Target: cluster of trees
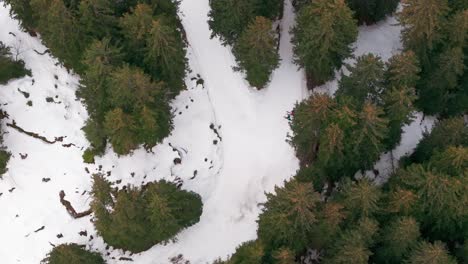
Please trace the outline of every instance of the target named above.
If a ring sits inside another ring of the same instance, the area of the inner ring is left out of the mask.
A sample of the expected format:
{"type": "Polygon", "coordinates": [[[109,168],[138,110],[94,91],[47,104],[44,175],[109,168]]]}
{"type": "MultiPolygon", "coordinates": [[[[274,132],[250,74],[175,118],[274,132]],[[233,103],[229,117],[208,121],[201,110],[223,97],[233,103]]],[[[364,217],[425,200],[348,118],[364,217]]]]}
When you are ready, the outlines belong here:
{"type": "MultiPolygon", "coordinates": [[[[301,168],[294,179],[275,189],[274,194],[267,194],[267,201],[258,220],[258,240],[243,243],[232,257],[224,263],[300,263],[313,250],[317,253],[319,262],[327,264],[352,263],[422,263],[445,264],[468,263],[468,127],[462,115],[466,114],[468,81],[465,70],[467,45],[468,17],[466,1],[403,0],[403,8],[398,18],[404,27],[403,38],[405,50],[385,63],[378,57],[370,54],[359,57],[353,66],[347,65],[349,74],[342,77],[335,97],[316,94],[296,106],[291,126],[294,133],[290,140],[301,162],[301,168]],[[401,160],[400,167],[382,187],[366,178],[355,178],[356,171],[370,169],[382,152],[392,150],[401,140],[402,127],[412,121],[415,105],[429,114],[439,113],[442,118],[430,134],[425,134],[413,154],[401,160]]],[[[293,30],[296,59],[298,64],[305,68],[310,82],[315,85],[330,79],[346,57],[351,55],[350,46],[357,34],[353,17],[364,24],[383,18],[383,12],[394,12],[396,1],[354,1],[324,0],[308,1],[296,0],[295,5],[298,11],[297,25],[293,30]]]]}
{"type": "Polygon", "coordinates": [[[403,0],[403,8],[398,17],[404,28],[402,38],[405,49],[414,51],[421,64],[421,77],[416,87],[419,95],[418,107],[428,114],[441,114],[445,116],[452,116],[465,112],[468,104],[468,77],[466,68],[468,56],[468,2],[453,0],[403,0]]]}
{"type": "Polygon", "coordinates": [[[127,154],[142,144],[150,149],[170,133],[172,126],[169,101],[185,87],[184,80],[187,68],[186,53],[186,44],[183,38],[183,30],[177,15],[178,1],[166,0],[135,0],[131,1],[91,0],[70,1],[66,0],[8,0],[4,2],[11,6],[12,15],[20,20],[24,28],[41,34],[42,39],[51,52],[63,62],[65,66],[72,68],[82,76],[82,85],[77,94],[85,101],[90,117],[84,129],[91,146],[84,155],[85,160],[91,162],[94,155],[103,153],[108,140],[117,154],[127,154]]]}
{"type": "Polygon", "coordinates": [[[348,65],[349,76],[343,76],[339,83],[339,88],[334,98],[327,95],[314,94],[308,99],[296,105],[294,118],[291,124],[293,135],[290,139],[303,168],[298,174],[299,178],[314,178],[315,184],[319,191],[327,182],[329,188],[333,188],[334,183],[344,176],[353,176],[356,171],[370,169],[383,151],[392,150],[401,140],[402,127],[412,121],[414,108],[413,104],[416,99],[414,87],[418,78],[419,67],[415,56],[411,51],[393,56],[387,64],[383,63],[379,57],[369,54],[358,57],[354,66],[348,65]]]}
{"type": "Polygon", "coordinates": [[[101,175],[94,175],[93,198],[91,205],[95,218],[94,223],[98,233],[108,245],[133,252],[139,252],[144,251],[156,244],[170,239],[181,230],[198,222],[202,211],[202,204],[200,196],[192,192],[180,190],[175,184],[164,181],[149,183],[139,188],[128,186],[120,190],[113,188],[109,182],[101,175]]]}
{"type": "Polygon", "coordinates": [[[321,194],[314,190],[312,179],[308,180],[297,178],[285,183],[285,187],[276,187],[275,194],[267,194],[268,199],[259,218],[258,239],[242,244],[227,263],[295,263],[310,249],[317,250],[320,256],[320,263],[354,263],[358,264],[375,263],[404,263],[417,264],[421,263],[446,264],[466,263],[468,259],[468,174],[468,130],[462,118],[454,118],[439,122],[433,132],[425,137],[414,154],[408,158],[408,162],[391,177],[390,181],[380,188],[368,179],[352,180],[346,177],[340,180],[336,189],[329,196],[321,194]]]}
{"type": "Polygon", "coordinates": [[[55,247],[48,253],[46,258],[41,261],[41,263],[46,264],[105,264],[105,262],[100,254],[96,252],[92,252],[87,250],[82,246],[75,244],[62,244],[55,247]]]}
{"type": "Polygon", "coordinates": [[[212,31],[212,36],[219,36],[224,44],[233,46],[233,52],[239,65],[238,69],[245,72],[247,81],[253,86],[258,88],[262,88],[268,83],[272,71],[279,66],[279,57],[277,49],[279,40],[271,22],[276,20],[282,15],[283,1],[279,0],[214,0],[210,2],[211,7],[209,24],[212,31]]]}
{"type": "MultiPolygon", "coordinates": [[[[13,58],[10,48],[0,41],[0,85],[6,84],[9,81],[13,79],[20,78],[27,75],[31,75],[30,70],[26,69],[25,66],[24,61],[13,58]]],[[[7,164],[10,158],[11,153],[7,151],[3,144],[3,130],[0,126],[0,178],[7,170],[7,164]]],[[[0,114],[3,118],[3,113],[0,114]]]]}

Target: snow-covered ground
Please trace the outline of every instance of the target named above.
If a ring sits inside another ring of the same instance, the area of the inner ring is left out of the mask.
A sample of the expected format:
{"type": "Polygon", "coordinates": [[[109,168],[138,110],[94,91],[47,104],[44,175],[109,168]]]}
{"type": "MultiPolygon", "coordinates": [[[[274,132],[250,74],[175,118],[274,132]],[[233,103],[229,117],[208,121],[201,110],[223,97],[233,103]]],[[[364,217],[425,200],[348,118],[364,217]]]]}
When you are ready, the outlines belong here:
{"type": "MultiPolygon", "coordinates": [[[[292,176],[298,168],[298,162],[286,138],[289,128],[284,116],[299,101],[307,96],[303,74],[293,63],[289,31],[295,20],[290,1],[285,0],[285,13],[281,25],[281,66],[274,72],[269,86],[260,92],[248,87],[241,74],[232,70],[235,61],[228,47],[223,47],[217,38],[211,39],[208,24],[209,0],[182,0],[181,16],[190,45],[188,57],[192,73],[187,79],[188,90],[183,92],[173,102],[175,128],[172,134],[149,153],[141,149],[126,157],[118,157],[110,150],[93,165],[83,164],[81,156],[88,143],[80,129],[87,118],[86,110],[74,95],[80,78],[55,65],[57,61],[48,55],[39,55],[34,50],[41,52],[46,49],[38,39],[20,31],[18,23],[8,16],[8,9],[0,5],[0,40],[20,51],[19,57],[24,59],[33,76],[13,81],[0,88],[0,101],[2,109],[8,112],[9,118],[1,121],[5,131],[5,144],[12,153],[7,172],[0,181],[0,254],[2,263],[38,263],[54,245],[69,242],[81,243],[101,252],[110,263],[122,263],[121,256],[133,258],[134,263],[169,263],[169,258],[181,254],[192,263],[205,263],[231,254],[240,243],[255,238],[257,226],[255,221],[260,211],[259,204],[265,200],[265,193],[292,176]],[[140,183],[162,179],[183,182],[182,188],[195,191],[202,196],[204,207],[200,222],[179,233],[177,241],[164,245],[158,245],[143,253],[134,255],[106,248],[90,222],[90,216],[76,220],[71,218],[59,201],[59,191],[64,190],[67,198],[79,212],[88,209],[90,200],[91,175],[99,170],[119,185],[140,183]],[[55,137],[64,136],[63,142],[47,144],[5,125],[14,121],[25,130],[37,133],[53,141],[55,137]],[[197,73],[204,79],[204,85],[196,84],[197,73]],[[173,160],[178,156],[183,163],[175,166],[173,160]],[[46,103],[46,97],[54,97],[54,102],[46,103]],[[28,100],[32,100],[32,106],[27,105],[28,100]],[[30,94],[28,99],[22,91],[30,94]]],[[[387,59],[401,48],[399,37],[400,29],[392,18],[372,27],[361,27],[355,54],[374,52],[387,59]]],[[[421,128],[417,120],[406,129],[400,153],[410,151],[421,137],[421,128]]],[[[332,92],[337,81],[325,85],[322,89],[332,92]]]]}

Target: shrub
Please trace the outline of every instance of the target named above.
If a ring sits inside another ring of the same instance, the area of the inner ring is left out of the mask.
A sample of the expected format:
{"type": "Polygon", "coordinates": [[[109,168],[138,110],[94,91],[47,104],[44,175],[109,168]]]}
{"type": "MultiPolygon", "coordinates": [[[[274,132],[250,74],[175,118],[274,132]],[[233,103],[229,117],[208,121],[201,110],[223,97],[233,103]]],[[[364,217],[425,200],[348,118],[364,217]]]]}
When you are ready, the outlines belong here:
{"type": "Polygon", "coordinates": [[[41,261],[41,263],[46,264],[104,264],[105,262],[100,254],[96,252],[92,252],[85,250],[82,246],[75,244],[61,244],[61,245],[54,247],[52,251],[48,253],[46,258],[41,261]]]}
{"type": "Polygon", "coordinates": [[[13,60],[11,57],[11,53],[9,48],[5,46],[1,41],[0,43],[0,85],[6,84],[9,80],[18,78],[22,77],[26,75],[31,75],[30,70],[25,69],[24,61],[18,60],[13,60]]]}

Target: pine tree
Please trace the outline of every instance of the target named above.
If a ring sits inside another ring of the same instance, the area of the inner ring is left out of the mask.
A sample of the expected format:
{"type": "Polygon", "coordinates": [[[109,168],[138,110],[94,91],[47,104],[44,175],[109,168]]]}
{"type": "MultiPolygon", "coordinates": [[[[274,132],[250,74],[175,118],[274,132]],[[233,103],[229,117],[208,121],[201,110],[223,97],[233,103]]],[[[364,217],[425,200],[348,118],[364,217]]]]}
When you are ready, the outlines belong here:
{"type": "Polygon", "coordinates": [[[457,118],[444,119],[436,123],[433,129],[430,134],[425,134],[423,138],[417,146],[414,152],[410,158],[415,162],[421,163],[425,161],[428,161],[433,154],[438,151],[440,152],[449,146],[468,146],[468,128],[465,124],[463,117],[455,117],[457,118]]]}
{"type": "Polygon", "coordinates": [[[413,214],[426,232],[432,239],[445,239],[454,240],[458,238],[463,238],[463,233],[468,231],[468,194],[467,190],[468,182],[468,178],[463,175],[457,177],[453,177],[437,171],[437,168],[426,168],[422,165],[416,164],[409,167],[405,170],[401,170],[395,179],[402,187],[413,191],[419,197],[413,214]]]}
{"type": "Polygon", "coordinates": [[[383,142],[386,136],[386,133],[388,122],[383,116],[383,111],[381,108],[366,102],[359,114],[357,128],[353,131],[351,148],[353,149],[349,152],[354,154],[354,160],[350,161],[356,166],[356,169],[369,169],[379,157],[384,148],[383,142]]]}
{"type": "Polygon", "coordinates": [[[85,249],[85,246],[81,246],[77,244],[60,244],[52,249],[47,255],[47,257],[40,262],[46,264],[84,264],[82,263],[91,264],[105,264],[104,260],[100,254],[96,252],[92,252],[85,249]]]}
{"type": "Polygon", "coordinates": [[[425,242],[425,241],[420,243],[405,262],[405,263],[410,264],[457,264],[456,260],[451,256],[449,254],[444,244],[439,241],[433,243],[425,242]]]}
{"type": "Polygon", "coordinates": [[[358,221],[357,227],[349,229],[340,234],[330,248],[326,252],[326,256],[322,263],[327,264],[346,264],[350,262],[351,259],[354,264],[367,264],[372,253],[369,248],[374,244],[373,239],[378,229],[378,223],[374,220],[365,218],[358,221]]]}
{"type": "Polygon", "coordinates": [[[259,240],[254,240],[256,241],[251,241],[245,242],[236,248],[236,252],[225,264],[259,264],[263,263],[262,258],[264,254],[264,250],[263,246],[259,240]]]}
{"type": "Polygon", "coordinates": [[[79,2],[79,20],[80,26],[86,34],[86,37],[98,39],[101,39],[105,37],[110,37],[116,34],[117,30],[118,22],[113,6],[113,2],[106,0],[83,0],[79,2]]]}
{"type": "Polygon", "coordinates": [[[380,103],[380,96],[384,88],[384,64],[381,59],[381,58],[370,53],[369,54],[358,57],[354,66],[347,65],[347,67],[350,73],[349,76],[343,75],[339,83],[339,88],[337,92],[337,96],[341,96],[346,95],[356,100],[357,105],[361,106],[366,100],[375,104],[380,103]]]}
{"type": "Polygon", "coordinates": [[[295,149],[296,153],[302,164],[307,164],[313,161],[317,155],[318,145],[320,141],[321,131],[322,126],[326,123],[336,102],[332,98],[327,95],[313,94],[309,99],[296,105],[294,109],[294,118],[290,124],[293,132],[293,135],[291,139],[291,143],[295,149]]]}
{"type": "Polygon", "coordinates": [[[4,6],[9,5],[10,7],[10,14],[14,19],[18,20],[22,28],[26,30],[32,31],[36,28],[37,22],[34,18],[34,12],[32,6],[31,8],[30,0],[4,0],[4,6]]]}
{"type": "Polygon", "coordinates": [[[139,4],[132,8],[130,13],[126,13],[123,17],[120,18],[120,25],[122,29],[122,32],[128,42],[128,49],[138,54],[143,52],[144,46],[144,42],[147,35],[151,29],[153,17],[153,11],[150,5],[144,4],[139,4]]]}
{"type": "Polygon", "coordinates": [[[212,37],[219,36],[224,45],[233,45],[244,30],[255,17],[256,1],[248,0],[214,0],[210,2],[211,10],[209,14],[209,25],[212,32],[212,37]]]}
{"type": "Polygon", "coordinates": [[[97,231],[108,245],[133,252],[141,252],[160,242],[167,241],[181,230],[198,222],[202,211],[202,204],[200,196],[194,193],[180,190],[175,184],[162,181],[150,183],[140,188],[128,186],[120,190],[112,189],[109,182],[99,175],[94,175],[93,200],[91,204],[96,218],[94,222],[97,231]]]}
{"type": "Polygon", "coordinates": [[[354,13],[355,17],[360,23],[371,24],[383,19],[386,15],[390,14],[395,11],[398,5],[399,1],[397,0],[346,0],[347,4],[354,13]]]}
{"type": "Polygon", "coordinates": [[[319,0],[311,2],[302,8],[299,13],[297,19],[297,24],[292,31],[294,35],[293,40],[295,57],[296,63],[305,69],[309,82],[309,88],[323,83],[333,77],[334,71],[340,68],[343,60],[351,55],[352,50],[350,46],[356,39],[357,35],[357,26],[352,16],[352,11],[348,8],[343,0],[319,0]]]}
{"type": "Polygon", "coordinates": [[[153,20],[151,29],[146,37],[145,65],[151,71],[152,75],[166,82],[171,90],[171,97],[175,97],[184,87],[184,78],[187,66],[187,62],[185,56],[185,46],[178,32],[170,26],[164,24],[164,20],[161,19],[157,20],[153,20]]]}
{"type": "Polygon", "coordinates": [[[386,86],[391,87],[416,87],[417,83],[420,78],[418,75],[421,71],[417,57],[413,51],[407,51],[402,53],[395,55],[391,57],[386,65],[387,66],[386,77],[386,86]]]}
{"type": "Polygon", "coordinates": [[[37,17],[37,25],[38,29],[41,33],[42,38],[46,45],[52,52],[57,57],[64,62],[65,66],[70,67],[79,72],[82,70],[81,57],[83,50],[87,43],[82,39],[81,29],[72,14],[64,4],[62,0],[32,0],[31,5],[37,17]]]}
{"type": "Polygon", "coordinates": [[[288,247],[295,252],[299,252],[305,249],[311,239],[310,235],[313,231],[318,220],[317,215],[318,205],[320,202],[320,195],[313,191],[312,183],[300,183],[295,180],[286,183],[283,188],[275,187],[275,195],[271,194],[267,194],[267,201],[264,205],[264,209],[258,220],[259,225],[258,234],[260,240],[267,244],[269,248],[278,248],[282,246],[288,247]]]}
{"type": "Polygon", "coordinates": [[[468,148],[459,146],[458,147],[450,146],[444,152],[439,152],[432,156],[429,162],[429,166],[449,175],[456,177],[460,176],[464,174],[468,167],[468,148]]]}
{"type": "Polygon", "coordinates": [[[445,22],[445,17],[448,11],[447,0],[402,0],[403,9],[399,15],[399,20],[403,27],[402,38],[406,49],[410,49],[416,52],[423,66],[427,66],[429,62],[429,53],[434,48],[436,43],[441,39],[441,30],[445,22]]]}
{"type": "Polygon", "coordinates": [[[135,129],[136,131],[135,122],[132,117],[127,114],[125,114],[121,108],[117,108],[113,110],[108,112],[105,117],[104,128],[105,132],[108,136],[115,152],[120,155],[124,155],[128,154],[137,147],[138,143],[136,142],[135,129]]]}
{"type": "Polygon", "coordinates": [[[273,70],[279,66],[279,56],[276,49],[276,38],[271,21],[263,17],[256,17],[249,25],[241,35],[235,46],[233,51],[239,65],[240,69],[244,70],[247,76],[246,78],[250,85],[259,88],[263,88],[268,81],[273,70]]]}
{"type": "Polygon", "coordinates": [[[401,140],[401,136],[403,131],[403,126],[411,123],[414,118],[413,112],[415,111],[414,104],[416,97],[414,89],[403,86],[398,88],[394,87],[390,89],[386,90],[383,96],[383,100],[385,115],[388,120],[388,132],[387,137],[385,141],[386,149],[390,150],[394,148],[401,140]]]}
{"type": "Polygon", "coordinates": [[[376,250],[376,253],[379,263],[401,263],[403,259],[408,253],[412,249],[417,245],[418,240],[421,236],[418,223],[413,217],[401,217],[392,221],[391,221],[389,225],[385,226],[382,231],[382,236],[380,240],[380,244],[376,250]]]}
{"type": "Polygon", "coordinates": [[[357,182],[353,182],[348,179],[343,181],[340,185],[340,191],[336,199],[339,203],[343,205],[345,210],[347,214],[346,220],[347,222],[356,220],[362,217],[371,217],[376,214],[379,208],[379,201],[381,197],[381,192],[378,187],[367,179],[361,179],[357,182]]]}

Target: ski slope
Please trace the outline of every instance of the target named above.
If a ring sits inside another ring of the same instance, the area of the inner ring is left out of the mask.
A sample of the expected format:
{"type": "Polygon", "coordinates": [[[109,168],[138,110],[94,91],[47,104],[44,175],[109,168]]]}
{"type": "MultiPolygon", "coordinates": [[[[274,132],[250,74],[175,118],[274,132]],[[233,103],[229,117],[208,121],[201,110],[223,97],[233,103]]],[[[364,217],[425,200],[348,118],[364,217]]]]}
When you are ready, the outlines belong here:
{"type": "MultiPolygon", "coordinates": [[[[186,81],[188,89],[180,94],[172,103],[174,115],[174,132],[149,153],[141,149],[126,157],[119,157],[110,149],[92,165],[82,163],[81,154],[89,145],[80,129],[87,118],[86,108],[75,96],[80,78],[61,67],[52,56],[36,54],[47,49],[36,39],[20,30],[17,22],[8,16],[8,9],[0,5],[0,40],[17,48],[20,57],[32,71],[32,76],[13,81],[0,88],[0,101],[3,110],[8,112],[10,118],[2,120],[5,143],[12,155],[7,172],[0,181],[0,254],[3,263],[38,263],[54,245],[71,242],[85,244],[87,248],[101,252],[109,263],[128,263],[120,257],[130,258],[137,264],[170,263],[169,259],[180,254],[192,263],[206,263],[232,254],[240,243],[256,238],[256,220],[266,193],[293,176],[298,168],[298,161],[286,139],[290,131],[285,115],[299,101],[307,97],[304,75],[293,63],[290,31],[295,19],[290,0],[285,1],[285,13],[281,22],[280,67],[274,72],[270,83],[265,89],[258,91],[248,86],[241,73],[232,70],[235,61],[229,47],[224,47],[217,38],[210,39],[211,32],[208,27],[209,0],[182,0],[180,13],[190,46],[188,52],[189,65],[192,71],[186,81]],[[77,220],[70,217],[59,201],[59,193],[62,189],[77,211],[88,210],[90,201],[91,175],[97,172],[105,173],[116,185],[135,184],[162,179],[182,183],[182,188],[197,192],[202,196],[204,207],[200,222],[182,231],[173,242],[156,246],[139,255],[107,248],[102,239],[98,237],[89,216],[77,220]],[[64,136],[63,142],[47,144],[7,126],[14,121],[25,130],[37,133],[51,140],[64,136]],[[174,158],[181,158],[182,164],[174,165],[174,158]],[[197,84],[198,75],[204,80],[204,84],[197,84]],[[46,97],[52,97],[55,102],[47,103],[46,97]],[[31,107],[26,104],[30,100],[34,103],[31,107]],[[23,92],[29,93],[28,99],[23,92]]],[[[360,28],[355,54],[372,51],[387,59],[401,48],[399,40],[400,28],[392,18],[373,26],[360,28]]],[[[415,121],[406,131],[401,148],[410,152],[419,140],[423,129],[415,121]]],[[[336,87],[336,80],[319,87],[322,91],[332,93],[336,87]]]]}

